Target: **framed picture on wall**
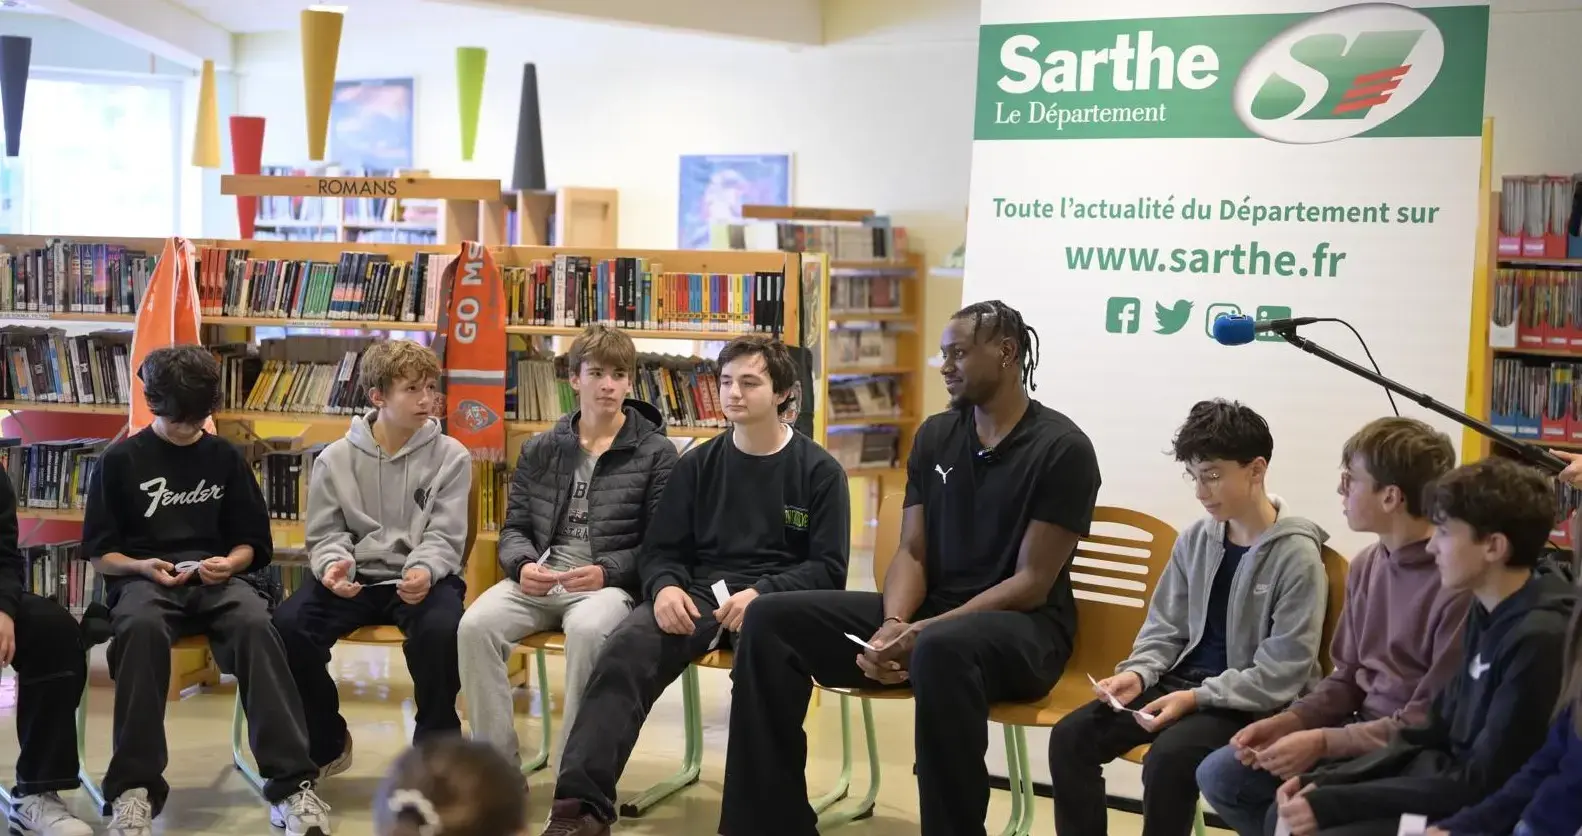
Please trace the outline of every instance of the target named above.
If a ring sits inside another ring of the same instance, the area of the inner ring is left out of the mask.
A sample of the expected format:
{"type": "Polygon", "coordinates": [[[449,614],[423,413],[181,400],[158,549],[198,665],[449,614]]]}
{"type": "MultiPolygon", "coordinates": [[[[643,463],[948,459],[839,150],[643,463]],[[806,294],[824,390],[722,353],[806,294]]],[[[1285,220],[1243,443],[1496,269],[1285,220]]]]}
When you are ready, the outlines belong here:
{"type": "Polygon", "coordinates": [[[712,227],[716,224],[741,221],[741,206],[746,205],[790,206],[791,154],[763,154],[759,155],[682,155],[680,165],[678,245],[682,249],[709,249],[712,227]]]}
{"type": "Polygon", "coordinates": [[[329,154],[334,163],[347,169],[389,171],[412,167],[414,156],[414,111],[415,91],[413,78],[336,81],[332,103],[329,130],[329,154]]]}

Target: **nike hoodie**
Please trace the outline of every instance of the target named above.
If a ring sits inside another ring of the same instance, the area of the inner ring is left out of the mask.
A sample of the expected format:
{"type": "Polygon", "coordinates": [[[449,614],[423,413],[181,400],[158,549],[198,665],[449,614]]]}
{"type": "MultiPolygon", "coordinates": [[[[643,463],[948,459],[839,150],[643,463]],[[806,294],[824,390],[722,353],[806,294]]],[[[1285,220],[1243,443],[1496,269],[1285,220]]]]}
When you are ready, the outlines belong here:
{"type": "Polygon", "coordinates": [[[461,571],[469,522],[467,515],[472,472],[470,454],[459,441],[442,433],[438,419],[430,419],[396,453],[388,454],[377,444],[371,429],[378,413],[372,412],[365,416],[355,416],[345,437],[327,446],[316,459],[311,477],[306,535],[312,573],[320,579],[330,563],[350,558],[355,562],[350,578],[371,582],[400,577],[407,568],[422,566],[429,570],[434,582],[461,571]]]}
{"type": "MultiPolygon", "coordinates": [[[[1309,690],[1323,675],[1318,660],[1327,595],[1327,581],[1322,561],[1322,546],[1328,535],[1317,524],[1287,512],[1278,497],[1272,497],[1278,514],[1274,524],[1255,541],[1238,564],[1232,583],[1226,615],[1227,670],[1204,680],[1194,691],[1200,707],[1262,713],[1279,709],[1309,690]]],[[[1226,524],[1205,517],[1183,531],[1159,580],[1130,656],[1115,671],[1137,673],[1146,689],[1170,671],[1203,639],[1214,577],[1224,557],[1226,524]]]]}
{"type": "Polygon", "coordinates": [[[1474,599],[1464,631],[1463,663],[1446,687],[1435,696],[1426,725],[1403,728],[1389,745],[1370,754],[1322,768],[1301,777],[1304,783],[1317,785],[1306,795],[1321,829],[1367,820],[1392,819],[1406,813],[1426,815],[1433,821],[1490,796],[1511,778],[1544,743],[1563,676],[1563,652],[1568,621],[1576,600],[1576,590],[1562,573],[1543,566],[1518,590],[1490,611],[1474,599]]]}

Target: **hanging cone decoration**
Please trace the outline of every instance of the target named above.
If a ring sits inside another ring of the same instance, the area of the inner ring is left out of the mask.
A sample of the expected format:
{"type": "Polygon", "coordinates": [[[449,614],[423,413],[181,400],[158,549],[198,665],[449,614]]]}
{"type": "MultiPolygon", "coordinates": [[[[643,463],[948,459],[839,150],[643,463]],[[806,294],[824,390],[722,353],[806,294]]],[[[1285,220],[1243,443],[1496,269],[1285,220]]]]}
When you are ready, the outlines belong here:
{"type": "Polygon", "coordinates": [[[30,64],[31,38],[18,36],[0,36],[0,108],[3,108],[6,156],[15,157],[19,155],[24,103],[30,64]]]}
{"type": "MultiPolygon", "coordinates": [[[[262,144],[265,130],[265,121],[264,117],[233,115],[229,120],[234,173],[241,175],[257,175],[261,173],[262,144]]],[[[252,239],[255,234],[255,222],[257,214],[258,200],[257,196],[236,196],[240,235],[244,239],[252,239]]]]}
{"type": "Polygon", "coordinates": [[[546,188],[546,181],[535,64],[525,64],[519,112],[512,185],[514,191],[540,191],[546,188]]]}
{"type": "Polygon", "coordinates": [[[488,51],[479,47],[458,47],[456,53],[456,66],[461,136],[461,156],[464,161],[473,161],[488,51]]]}
{"type": "Polygon", "coordinates": [[[198,109],[195,131],[192,165],[202,168],[216,169],[221,166],[221,150],[214,62],[210,60],[204,60],[202,65],[198,109]]]}
{"type": "Polygon", "coordinates": [[[308,134],[309,159],[316,162],[324,160],[329,119],[333,97],[339,46],[344,20],[343,12],[319,8],[309,8],[301,11],[301,44],[303,68],[305,109],[308,134]]]}

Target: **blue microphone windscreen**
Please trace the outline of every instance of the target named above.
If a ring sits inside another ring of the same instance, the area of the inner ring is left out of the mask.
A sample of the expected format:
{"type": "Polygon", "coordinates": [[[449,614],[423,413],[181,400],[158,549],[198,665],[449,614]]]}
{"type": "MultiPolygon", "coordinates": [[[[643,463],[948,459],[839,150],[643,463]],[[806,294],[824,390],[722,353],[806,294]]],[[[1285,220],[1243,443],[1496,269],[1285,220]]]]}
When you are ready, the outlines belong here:
{"type": "Polygon", "coordinates": [[[1218,317],[1213,323],[1211,328],[1214,339],[1221,344],[1231,346],[1247,344],[1253,341],[1255,336],[1255,321],[1251,316],[1226,314],[1218,317]]]}

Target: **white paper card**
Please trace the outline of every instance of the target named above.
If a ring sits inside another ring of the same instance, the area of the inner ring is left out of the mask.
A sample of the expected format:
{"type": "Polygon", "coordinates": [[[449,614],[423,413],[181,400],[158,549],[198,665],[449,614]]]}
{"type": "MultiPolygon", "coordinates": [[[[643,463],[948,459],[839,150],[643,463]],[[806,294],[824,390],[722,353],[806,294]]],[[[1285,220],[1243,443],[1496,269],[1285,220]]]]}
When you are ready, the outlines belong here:
{"type": "Polygon", "coordinates": [[[1427,816],[1411,814],[1402,814],[1399,824],[1398,836],[1422,836],[1428,828],[1427,816]]]}
{"type": "Polygon", "coordinates": [[[719,606],[723,607],[731,596],[726,583],[722,580],[718,580],[712,585],[711,589],[719,606]]]}
{"type": "Polygon", "coordinates": [[[877,649],[868,642],[853,634],[849,633],[844,633],[845,637],[862,647],[868,650],[877,652],[877,649]]]}

